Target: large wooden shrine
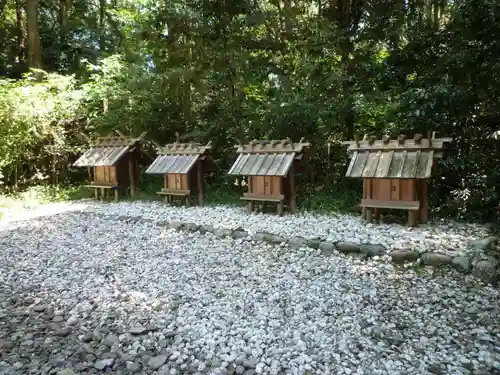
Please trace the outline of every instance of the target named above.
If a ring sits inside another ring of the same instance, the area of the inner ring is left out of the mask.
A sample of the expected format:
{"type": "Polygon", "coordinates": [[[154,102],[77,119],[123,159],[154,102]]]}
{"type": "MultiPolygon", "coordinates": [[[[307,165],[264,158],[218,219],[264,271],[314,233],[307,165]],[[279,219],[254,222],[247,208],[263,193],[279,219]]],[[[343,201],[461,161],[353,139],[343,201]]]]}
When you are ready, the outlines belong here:
{"type": "Polygon", "coordinates": [[[216,166],[211,154],[211,141],[207,145],[203,145],[196,143],[180,143],[176,142],[158,148],[158,155],[156,159],[146,171],[146,174],[159,174],[164,176],[164,187],[157,194],[165,196],[165,200],[169,202],[176,198],[184,199],[187,206],[197,195],[199,204],[203,206],[204,200],[205,172],[213,170],[216,166]]]}
{"type": "Polygon", "coordinates": [[[419,223],[426,223],[428,218],[428,180],[431,176],[434,160],[443,156],[443,151],[452,138],[435,138],[435,133],[429,133],[427,137],[417,134],[409,140],[402,134],[395,139],[385,136],[381,139],[366,136],[361,140],[342,142],[349,146],[348,150],[351,160],[346,173],[347,177],[363,179],[363,197],[361,203],[363,218],[370,222],[374,219],[379,219],[381,209],[399,209],[408,210],[408,225],[413,226],[419,223]]]}
{"type": "Polygon", "coordinates": [[[139,163],[141,152],[141,143],[146,133],[141,134],[139,137],[132,137],[126,136],[117,131],[115,136],[111,134],[105,137],[100,137],[92,143],[90,148],[72,165],[78,167],[88,167],[91,181],[90,184],[85,186],[95,191],[95,197],[99,199],[99,191],[101,194],[101,199],[104,199],[107,191],[113,191],[115,200],[119,199],[120,193],[129,190],[132,197],[139,186],[139,163]]]}
{"type": "Polygon", "coordinates": [[[296,212],[296,182],[295,175],[298,165],[306,161],[306,155],[311,145],[302,139],[298,143],[294,143],[289,139],[281,140],[254,140],[247,144],[242,144],[235,146],[239,155],[230,170],[228,175],[248,177],[248,190],[241,199],[248,202],[248,210],[253,212],[254,202],[258,201],[276,203],[278,214],[282,215],[286,206],[292,213],[296,212]]]}

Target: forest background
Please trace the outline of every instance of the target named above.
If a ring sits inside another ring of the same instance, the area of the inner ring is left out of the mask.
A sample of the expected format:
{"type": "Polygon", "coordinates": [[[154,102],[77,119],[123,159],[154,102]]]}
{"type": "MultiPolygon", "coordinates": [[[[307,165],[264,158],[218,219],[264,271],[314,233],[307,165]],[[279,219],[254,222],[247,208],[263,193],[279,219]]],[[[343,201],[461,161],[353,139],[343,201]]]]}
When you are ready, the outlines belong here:
{"type": "MultiPolygon", "coordinates": [[[[473,220],[493,220],[499,217],[500,187],[500,139],[495,139],[500,123],[500,1],[493,0],[173,0],[0,0],[0,174],[7,191],[18,191],[33,186],[67,186],[82,182],[87,172],[71,168],[71,164],[87,145],[83,133],[91,138],[118,129],[133,136],[148,131],[147,138],[162,143],[174,141],[178,131],[186,141],[212,141],[220,170],[209,178],[212,196],[229,196],[238,190],[225,174],[233,159],[236,139],[305,138],[315,146],[311,166],[312,176],[298,176],[302,208],[354,210],[361,194],[358,181],[344,179],[347,163],[346,149],[339,142],[366,134],[395,136],[436,131],[438,135],[455,139],[446,158],[441,160],[431,182],[431,204],[435,214],[473,220]]],[[[156,182],[143,176],[143,187],[152,187],[156,182]]]]}

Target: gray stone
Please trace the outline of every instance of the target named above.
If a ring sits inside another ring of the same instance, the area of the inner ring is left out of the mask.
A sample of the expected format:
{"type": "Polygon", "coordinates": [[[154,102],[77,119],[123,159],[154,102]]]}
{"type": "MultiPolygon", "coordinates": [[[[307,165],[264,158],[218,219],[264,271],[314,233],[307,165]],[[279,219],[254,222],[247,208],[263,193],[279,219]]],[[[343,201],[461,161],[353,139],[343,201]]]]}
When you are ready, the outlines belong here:
{"type": "Polygon", "coordinates": [[[200,226],[194,223],[187,223],[186,222],[185,227],[188,231],[194,232],[197,231],[200,227],[200,226]]]}
{"type": "Polygon", "coordinates": [[[166,364],[162,366],[158,369],[158,375],[168,375],[170,370],[170,366],[167,364],[166,364]]]}
{"type": "Polygon", "coordinates": [[[91,332],[87,332],[83,338],[83,342],[88,342],[92,341],[93,337],[94,339],[94,334],[91,332]]]}
{"type": "Polygon", "coordinates": [[[56,323],[59,323],[63,321],[64,319],[64,317],[60,315],[57,315],[53,317],[52,321],[56,323]]]}
{"type": "Polygon", "coordinates": [[[66,324],[70,326],[73,326],[77,324],[78,322],[78,318],[76,316],[72,316],[67,320],[66,324]]]}
{"type": "Polygon", "coordinates": [[[22,369],[24,365],[23,363],[19,361],[20,362],[16,362],[13,364],[13,368],[17,370],[21,369],[21,367],[22,369]]]}
{"type": "Polygon", "coordinates": [[[280,244],[287,241],[286,240],[284,237],[283,237],[276,235],[272,235],[266,235],[264,239],[267,242],[274,244],[280,244]]]}
{"type": "Polygon", "coordinates": [[[254,234],[251,237],[252,240],[257,242],[261,242],[265,240],[266,234],[267,233],[262,232],[258,232],[254,234]]]}
{"type": "Polygon", "coordinates": [[[243,366],[247,369],[255,369],[257,366],[259,362],[258,359],[254,357],[250,357],[250,358],[246,360],[243,362],[243,366]]]}
{"type": "Polygon", "coordinates": [[[213,358],[210,364],[211,368],[219,368],[221,364],[220,360],[216,358],[214,360],[213,358]]]}
{"type": "Polygon", "coordinates": [[[165,355],[159,355],[149,359],[148,363],[148,367],[154,370],[156,370],[163,366],[167,360],[167,356],[165,355]]]}
{"type": "Polygon", "coordinates": [[[179,221],[173,221],[169,223],[168,226],[169,229],[179,230],[183,228],[183,223],[179,221]]]}
{"type": "Polygon", "coordinates": [[[61,370],[57,372],[57,375],[76,375],[72,368],[68,368],[61,370]]]}
{"type": "Polygon", "coordinates": [[[496,238],[492,237],[488,237],[484,238],[470,241],[469,244],[471,247],[477,250],[484,251],[491,249],[494,244],[496,238]]]}
{"type": "Polygon", "coordinates": [[[427,366],[429,367],[427,368],[430,373],[437,375],[444,375],[445,373],[442,368],[441,364],[437,363],[427,366]]]}
{"type": "Polygon", "coordinates": [[[343,253],[351,253],[360,252],[360,246],[357,244],[349,242],[338,242],[336,245],[337,250],[343,253]]]}
{"type": "Polygon", "coordinates": [[[211,225],[202,225],[199,229],[200,232],[204,234],[205,233],[214,233],[214,227],[211,225]]]}
{"type": "Polygon", "coordinates": [[[232,232],[232,237],[236,239],[243,239],[248,237],[248,232],[247,232],[243,230],[236,230],[232,232]]]}
{"type": "Polygon", "coordinates": [[[99,360],[94,363],[94,368],[100,371],[102,371],[110,367],[114,364],[115,359],[111,358],[107,359],[105,359],[99,360]]]}
{"type": "Polygon", "coordinates": [[[439,266],[451,264],[452,260],[452,257],[448,255],[444,254],[431,252],[428,252],[421,255],[421,260],[423,265],[432,266],[439,266]]]}
{"type": "Polygon", "coordinates": [[[387,250],[386,249],[383,245],[377,244],[362,244],[360,247],[360,251],[365,254],[369,257],[378,256],[385,254],[387,250]]]}
{"type": "Polygon", "coordinates": [[[495,280],[497,276],[497,271],[498,261],[490,256],[478,261],[473,267],[472,274],[486,283],[489,283],[495,280]]]}
{"type": "Polygon", "coordinates": [[[232,233],[231,229],[225,228],[215,228],[214,233],[215,236],[222,238],[226,237],[230,237],[232,234],[232,233]]]}
{"type": "Polygon", "coordinates": [[[102,344],[107,346],[110,347],[114,345],[115,343],[119,341],[119,340],[118,336],[110,334],[111,335],[106,336],[103,341],[102,344]]]}
{"type": "Polygon", "coordinates": [[[62,328],[59,329],[55,330],[54,331],[54,335],[60,337],[65,337],[69,335],[70,334],[70,330],[66,327],[62,328]]]}
{"type": "Polygon", "coordinates": [[[356,259],[363,260],[367,258],[369,256],[365,253],[359,253],[352,252],[348,253],[345,253],[345,255],[351,258],[356,259]]]}
{"type": "Polygon", "coordinates": [[[469,259],[465,256],[457,256],[452,259],[451,265],[456,269],[461,272],[468,272],[470,269],[471,264],[470,263],[469,259]]]}
{"type": "Polygon", "coordinates": [[[242,366],[240,365],[236,367],[235,372],[238,375],[243,375],[245,371],[245,368],[242,366]]]}
{"type": "Polygon", "coordinates": [[[403,336],[399,334],[393,334],[395,335],[388,336],[385,338],[390,344],[398,346],[403,344],[405,340],[403,336]]]}
{"type": "Polygon", "coordinates": [[[164,334],[166,338],[170,338],[175,337],[175,333],[176,335],[175,331],[171,330],[169,330],[164,333],[164,334]]]}
{"type": "Polygon", "coordinates": [[[44,305],[36,305],[33,307],[33,311],[37,312],[41,313],[39,312],[44,312],[46,310],[46,306],[44,305]]]}
{"type": "Polygon", "coordinates": [[[314,249],[319,249],[321,242],[321,240],[319,239],[310,239],[308,240],[307,241],[307,246],[308,246],[314,249]]]}
{"type": "Polygon", "coordinates": [[[417,260],[419,256],[419,255],[416,251],[407,250],[401,249],[403,250],[394,250],[390,252],[390,256],[391,256],[393,262],[397,263],[412,262],[417,260]]]}
{"type": "Polygon", "coordinates": [[[153,324],[149,324],[146,326],[146,330],[149,331],[154,332],[158,330],[160,328],[157,325],[153,324]]]}
{"type": "Polygon", "coordinates": [[[250,370],[246,370],[244,373],[244,375],[255,375],[256,371],[253,369],[248,369],[250,370]]]}
{"type": "Polygon", "coordinates": [[[296,249],[300,248],[305,246],[307,242],[304,238],[300,237],[293,237],[288,240],[288,242],[289,246],[296,249]]]}
{"type": "Polygon", "coordinates": [[[127,361],[126,364],[126,369],[131,373],[136,373],[141,371],[142,367],[140,363],[133,362],[131,361],[127,361]]]}
{"type": "Polygon", "coordinates": [[[147,333],[147,329],[145,327],[141,326],[134,326],[136,327],[132,327],[129,331],[132,335],[141,335],[147,333]]]}
{"type": "Polygon", "coordinates": [[[335,248],[335,244],[331,243],[333,242],[322,241],[319,245],[319,248],[323,254],[331,254],[335,248]]]}

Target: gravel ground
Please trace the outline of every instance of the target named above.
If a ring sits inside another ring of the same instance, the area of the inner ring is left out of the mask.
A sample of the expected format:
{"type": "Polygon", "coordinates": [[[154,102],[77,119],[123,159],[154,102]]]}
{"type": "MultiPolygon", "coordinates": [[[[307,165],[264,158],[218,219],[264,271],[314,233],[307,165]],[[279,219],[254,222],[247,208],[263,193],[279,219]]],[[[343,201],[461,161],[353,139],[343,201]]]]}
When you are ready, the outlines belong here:
{"type": "MultiPolygon", "coordinates": [[[[411,230],[401,227],[388,227],[396,234],[385,234],[380,226],[364,229],[354,225],[360,221],[354,217],[297,216],[280,218],[269,215],[247,215],[235,208],[194,208],[182,210],[149,203],[98,204],[82,202],[49,206],[29,213],[13,213],[0,224],[0,374],[87,374],[107,372],[115,374],[337,374],[451,374],[500,374],[500,296],[497,290],[452,271],[437,272],[432,277],[371,260],[365,261],[335,253],[326,257],[319,250],[301,249],[216,237],[212,234],[177,232],[148,221],[118,221],[110,215],[141,216],[157,221],[179,219],[193,222],[297,235],[330,234],[333,227],[339,233],[352,233],[353,238],[367,234],[383,240],[422,237],[427,241],[446,227],[411,230]]],[[[482,233],[482,228],[451,226],[434,240],[465,242],[482,233]]]]}
{"type": "Polygon", "coordinates": [[[295,215],[286,215],[282,217],[272,214],[263,214],[255,213],[248,215],[244,209],[240,207],[225,206],[209,207],[170,207],[161,202],[122,202],[115,204],[108,204],[104,206],[97,204],[92,205],[93,210],[104,215],[121,215],[145,217],[154,221],[172,220],[193,221],[197,224],[219,226],[234,229],[240,227],[251,233],[263,231],[283,236],[299,236],[307,238],[322,238],[332,242],[347,241],[345,242],[380,244],[390,250],[399,249],[408,249],[420,252],[433,251],[439,251],[453,256],[462,253],[469,253],[473,250],[469,245],[471,241],[481,239],[488,235],[488,231],[483,225],[436,221],[417,228],[411,228],[406,226],[390,223],[378,225],[366,224],[359,215],[319,215],[315,213],[302,213],[295,215]]]}

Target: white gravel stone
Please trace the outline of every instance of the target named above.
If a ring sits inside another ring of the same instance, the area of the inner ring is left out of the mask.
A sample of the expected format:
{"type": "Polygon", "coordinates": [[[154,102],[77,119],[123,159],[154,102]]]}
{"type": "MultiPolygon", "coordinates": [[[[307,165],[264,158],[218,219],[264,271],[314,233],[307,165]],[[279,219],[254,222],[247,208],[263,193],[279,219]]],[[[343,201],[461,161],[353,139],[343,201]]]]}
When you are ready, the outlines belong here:
{"type": "Polygon", "coordinates": [[[365,223],[359,215],[322,215],[306,212],[280,217],[274,214],[255,213],[247,214],[245,208],[232,206],[178,207],[167,206],[161,202],[123,202],[103,204],[89,200],[64,206],[59,204],[56,208],[60,211],[86,208],[105,216],[118,216],[149,219],[153,222],[179,222],[230,229],[243,228],[251,237],[259,232],[266,232],[285,237],[322,238],[327,239],[331,242],[351,242],[359,244],[367,243],[382,245],[389,250],[408,249],[420,252],[437,251],[451,255],[468,254],[475,251],[471,244],[481,241],[489,235],[489,229],[485,226],[452,222],[436,221],[415,228],[389,223],[370,225],[365,223]]]}
{"type": "MultiPolygon", "coordinates": [[[[174,208],[148,203],[90,204],[84,213],[71,211],[71,203],[61,214],[50,216],[30,215],[30,220],[6,220],[0,224],[0,300],[1,336],[15,344],[2,356],[3,360],[29,367],[32,359],[38,359],[40,367],[53,361],[74,367],[90,362],[96,369],[113,366],[113,371],[143,371],[136,363],[155,370],[165,367],[172,373],[196,372],[225,374],[230,366],[239,374],[307,374],[431,374],[430,370],[441,368],[452,374],[462,374],[464,365],[489,374],[500,361],[499,338],[500,295],[497,290],[445,269],[430,276],[372,261],[362,261],[334,253],[328,257],[310,249],[250,242],[195,232],[179,232],[154,223],[160,220],[190,222],[216,226],[222,222],[228,228],[242,227],[249,231],[268,231],[280,236],[336,231],[343,240],[376,238],[381,241],[389,241],[390,236],[442,240],[437,231],[428,227],[417,229],[387,227],[387,234],[378,227],[356,226],[357,217],[300,216],[248,215],[236,208],[174,208]],[[59,347],[72,353],[83,348],[91,360],[53,352],[54,341],[44,349],[17,345],[28,340],[46,339],[47,333],[37,332],[38,319],[45,319],[59,347]],[[61,311],[62,320],[56,324],[48,311],[61,311]],[[120,216],[143,217],[136,221],[116,220],[120,216]],[[65,326],[72,316],[79,318],[75,325],[65,326]],[[33,312],[34,305],[46,305],[42,312],[33,312]],[[138,336],[129,332],[143,329],[138,336]],[[84,336],[92,340],[87,345],[83,340],[84,336]],[[24,330],[32,319],[31,330],[24,330]],[[17,295],[23,302],[13,303],[17,295]]],[[[459,242],[470,235],[465,230],[459,242]]],[[[461,237],[457,228],[452,237],[461,237]]]]}

